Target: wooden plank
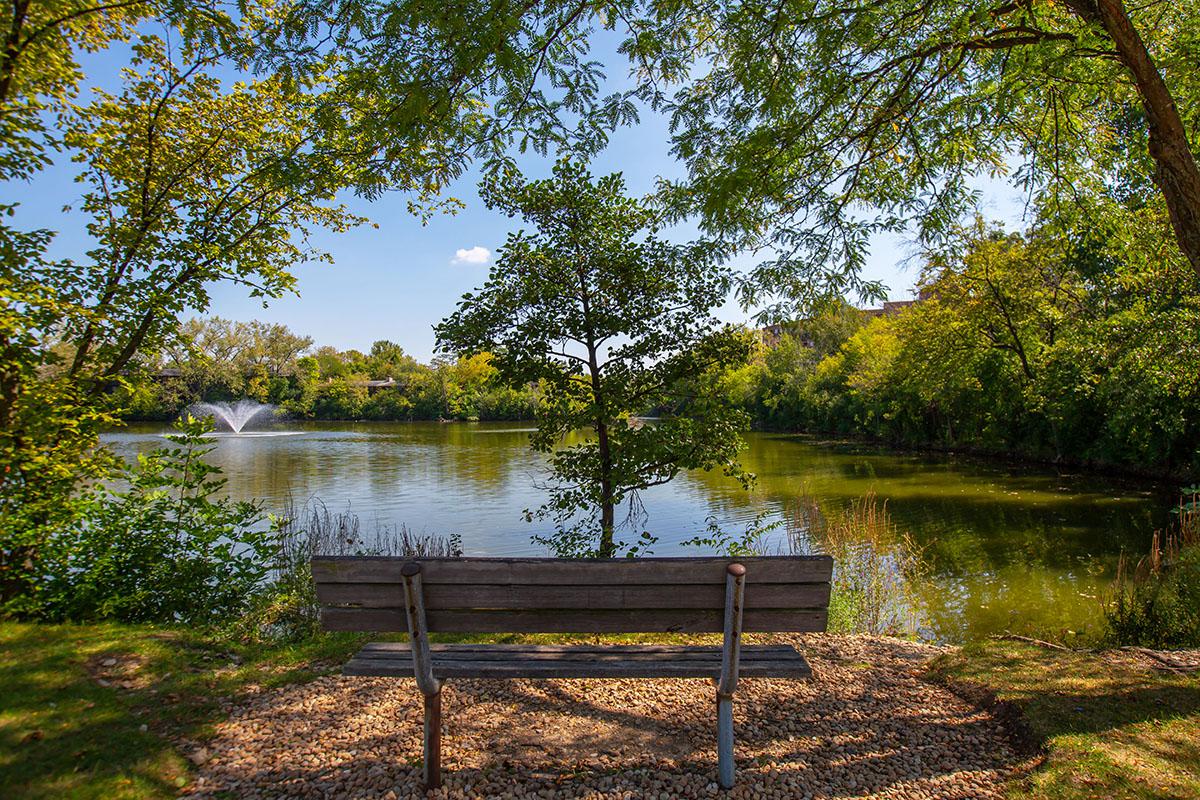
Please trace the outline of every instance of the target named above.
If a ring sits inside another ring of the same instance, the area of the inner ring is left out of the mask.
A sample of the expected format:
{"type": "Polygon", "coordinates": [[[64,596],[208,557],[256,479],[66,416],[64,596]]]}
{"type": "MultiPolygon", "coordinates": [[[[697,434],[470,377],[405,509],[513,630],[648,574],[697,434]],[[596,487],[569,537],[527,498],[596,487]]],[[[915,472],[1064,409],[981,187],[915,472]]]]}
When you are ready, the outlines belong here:
{"type": "MultiPolygon", "coordinates": [[[[468,643],[438,644],[430,644],[431,654],[508,653],[515,655],[538,654],[578,653],[582,655],[625,654],[662,654],[678,656],[694,653],[721,655],[722,646],[692,645],[641,644],[626,645],[616,644],[585,645],[561,644],[510,644],[468,643]]],[[[355,656],[377,654],[381,656],[410,653],[411,649],[407,642],[371,642],[365,644],[355,656]]],[[[795,647],[789,644],[773,645],[743,645],[742,650],[743,658],[780,653],[798,653],[795,647]]]]}
{"type": "MultiPolygon", "coordinates": [[[[828,582],[832,574],[832,558],[828,556],[770,556],[740,558],[718,557],[621,559],[513,559],[491,558],[415,559],[421,565],[423,581],[427,588],[436,584],[464,584],[601,585],[724,584],[727,565],[741,562],[747,569],[747,584],[828,582]]],[[[313,576],[318,583],[399,583],[402,565],[414,559],[386,557],[322,556],[312,560],[313,576]]]]}
{"type": "MultiPolygon", "coordinates": [[[[503,660],[536,662],[549,661],[575,661],[603,663],[612,663],[632,660],[665,662],[672,661],[696,661],[708,663],[720,663],[722,652],[687,651],[676,653],[600,653],[593,651],[548,653],[540,652],[494,650],[490,651],[448,651],[432,654],[431,662],[444,663],[451,661],[492,661],[503,660]]],[[[411,659],[411,654],[403,651],[377,651],[363,650],[354,657],[361,661],[378,660],[411,659]]],[[[742,663],[754,661],[776,661],[799,656],[795,651],[778,650],[747,656],[742,663]]]]}
{"type": "MultiPolygon", "coordinates": [[[[723,631],[723,610],[625,609],[621,610],[432,610],[426,613],[429,632],[460,633],[610,633],[665,632],[695,633],[723,631]]],[[[824,609],[762,609],[744,612],[743,630],[747,632],[790,632],[825,631],[828,612],[824,609]]],[[[371,609],[326,607],[322,609],[322,624],[328,630],[359,631],[407,631],[407,623],[402,609],[371,609]]]]}
{"type": "MultiPolygon", "coordinates": [[[[722,609],[725,603],[725,587],[721,584],[648,586],[644,585],[583,586],[503,584],[433,584],[423,581],[426,610],[457,608],[494,609],[534,609],[547,608],[570,609],[722,609]]],[[[803,584],[746,584],[744,608],[815,608],[828,606],[830,590],[829,583],[803,584]]],[[[317,585],[317,596],[322,604],[371,608],[403,607],[405,601],[403,585],[388,583],[322,583],[317,585]]]]}
{"type": "MultiPolygon", "coordinates": [[[[434,658],[433,671],[439,679],[462,678],[490,678],[501,679],[524,678],[645,678],[656,677],[679,678],[716,678],[720,672],[720,661],[705,662],[691,661],[629,661],[609,663],[591,663],[584,661],[441,661],[434,658]]],[[[343,674],[352,676],[413,677],[412,662],[407,659],[352,659],[343,670],[343,674]]],[[[778,661],[755,661],[745,664],[741,673],[742,677],[806,678],[811,676],[811,669],[803,659],[787,659],[778,661]]]]}

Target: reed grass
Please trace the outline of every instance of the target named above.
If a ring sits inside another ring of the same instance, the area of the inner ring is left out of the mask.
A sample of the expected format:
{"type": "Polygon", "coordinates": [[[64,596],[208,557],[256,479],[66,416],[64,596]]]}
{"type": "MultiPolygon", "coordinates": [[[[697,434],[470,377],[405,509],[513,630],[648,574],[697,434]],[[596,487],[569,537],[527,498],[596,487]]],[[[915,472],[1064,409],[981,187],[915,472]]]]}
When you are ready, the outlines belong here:
{"type": "Polygon", "coordinates": [[[1133,565],[1124,553],[1119,560],[1116,581],[1102,599],[1108,644],[1154,647],[1200,647],[1200,492],[1181,499],[1168,528],[1154,532],[1149,550],[1133,565]]]}
{"type": "Polygon", "coordinates": [[[918,588],[927,572],[920,547],[908,532],[899,530],[888,511],[886,503],[871,493],[831,512],[824,512],[813,497],[804,497],[789,507],[789,537],[792,552],[825,552],[835,559],[830,611],[830,629],[840,632],[911,636],[919,632],[923,617],[918,588]]]}
{"type": "Polygon", "coordinates": [[[461,537],[457,535],[414,534],[406,525],[388,525],[377,521],[371,532],[364,532],[360,517],[350,509],[333,511],[320,499],[314,498],[301,506],[290,500],[284,513],[273,518],[277,540],[276,560],[272,567],[272,589],[255,610],[237,623],[238,632],[250,639],[301,640],[320,631],[319,607],[310,563],[314,557],[351,555],[425,558],[430,557],[462,557],[461,537]]]}

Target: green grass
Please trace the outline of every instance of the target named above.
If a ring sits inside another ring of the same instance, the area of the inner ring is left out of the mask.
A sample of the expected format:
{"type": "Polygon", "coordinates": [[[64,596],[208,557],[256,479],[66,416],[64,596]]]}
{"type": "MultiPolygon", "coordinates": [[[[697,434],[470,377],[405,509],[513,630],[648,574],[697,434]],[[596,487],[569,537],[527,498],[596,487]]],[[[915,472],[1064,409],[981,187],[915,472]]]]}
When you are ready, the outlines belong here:
{"type": "Polygon", "coordinates": [[[0,785],[6,798],[102,798],[108,800],[170,797],[189,781],[191,767],[176,743],[202,740],[222,717],[221,702],[254,686],[267,687],[304,679],[339,665],[358,645],[360,637],[329,636],[295,647],[244,646],[192,631],[108,624],[84,625],[47,625],[0,623],[0,758],[0,785]]]}
{"type": "Polygon", "coordinates": [[[994,697],[1014,720],[1029,745],[1036,749],[1036,766],[1011,785],[1010,797],[1053,800],[1083,798],[1175,798],[1191,800],[1200,796],[1200,676],[1167,674],[1108,660],[1097,654],[1047,649],[1019,642],[1001,640],[968,647],[934,662],[929,674],[969,695],[994,697]]]}

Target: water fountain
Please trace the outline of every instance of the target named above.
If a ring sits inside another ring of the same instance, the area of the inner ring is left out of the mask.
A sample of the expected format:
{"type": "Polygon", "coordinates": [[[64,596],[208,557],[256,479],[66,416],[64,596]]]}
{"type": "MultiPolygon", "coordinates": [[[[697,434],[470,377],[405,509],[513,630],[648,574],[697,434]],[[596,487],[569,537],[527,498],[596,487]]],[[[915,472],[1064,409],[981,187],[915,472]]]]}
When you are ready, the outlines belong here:
{"type": "MultiPolygon", "coordinates": [[[[243,399],[236,402],[198,403],[190,406],[190,413],[197,417],[212,417],[217,424],[220,431],[226,428],[235,435],[243,435],[245,427],[255,420],[273,419],[278,408],[273,405],[260,403],[249,399],[243,399]]],[[[251,432],[246,431],[246,436],[251,432]]]]}

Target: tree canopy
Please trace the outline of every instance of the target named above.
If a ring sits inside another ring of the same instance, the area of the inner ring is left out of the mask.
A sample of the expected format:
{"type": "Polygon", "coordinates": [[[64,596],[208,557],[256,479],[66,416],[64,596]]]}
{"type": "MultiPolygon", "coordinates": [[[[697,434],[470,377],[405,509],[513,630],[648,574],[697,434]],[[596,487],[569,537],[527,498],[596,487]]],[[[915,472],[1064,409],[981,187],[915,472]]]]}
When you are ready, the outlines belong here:
{"type": "Polygon", "coordinates": [[[927,0],[799,0],[780,3],[743,0],[719,11],[701,55],[711,62],[703,74],[658,101],[673,115],[675,153],[689,165],[689,178],[675,186],[678,206],[699,209],[709,231],[774,248],[780,257],[763,265],[751,286],[773,286],[804,297],[811,278],[825,276],[838,289],[850,286],[869,234],[913,225],[928,246],[956,237],[962,213],[978,199],[976,176],[1010,177],[1026,189],[1035,205],[1052,213],[1106,196],[1163,209],[1164,236],[1170,219],[1179,249],[1200,274],[1200,181],[1195,156],[1200,89],[1195,66],[1200,10],[1192,3],[1151,3],[1128,9],[1118,0],[1069,0],[1059,3],[983,0],[952,3],[927,0]]]}
{"type": "Polygon", "coordinates": [[[636,2],[454,5],[436,8],[409,0],[341,0],[335,3],[300,2],[283,20],[274,53],[298,69],[336,51],[347,65],[339,102],[369,111],[349,125],[356,137],[382,141],[380,154],[410,150],[417,136],[441,143],[426,150],[452,178],[473,158],[484,158],[496,172],[511,166],[513,146],[557,147],[592,153],[606,143],[609,130],[636,118],[638,101],[671,117],[673,153],[687,166],[687,177],[664,187],[663,198],[678,218],[698,215],[706,232],[728,250],[752,250],[766,257],[739,287],[747,305],[779,298],[804,301],[853,290],[872,296],[882,289],[859,275],[871,234],[914,228],[925,247],[963,243],[962,217],[979,201],[977,180],[992,176],[1016,181],[1037,208],[1074,218],[1082,206],[1095,216],[1151,206],[1163,234],[1200,275],[1200,172],[1196,164],[1200,86],[1196,68],[1200,11],[1194,3],[1155,2],[1128,7],[1120,0],[969,0],[953,3],[936,0],[744,0],[723,4],[636,2]],[[624,63],[601,64],[593,58],[603,30],[618,38],[624,63]],[[607,92],[604,81],[625,68],[633,80],[607,92]]]}

